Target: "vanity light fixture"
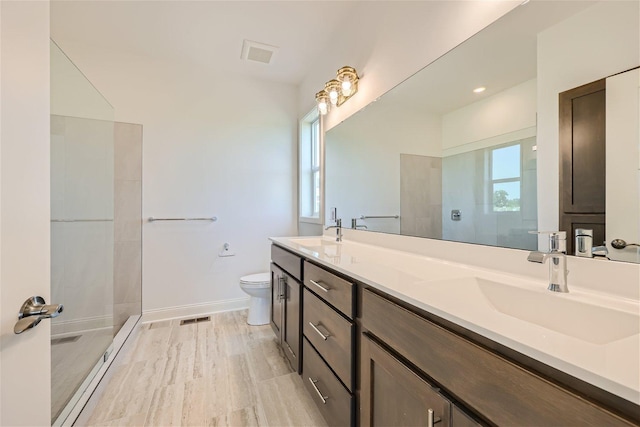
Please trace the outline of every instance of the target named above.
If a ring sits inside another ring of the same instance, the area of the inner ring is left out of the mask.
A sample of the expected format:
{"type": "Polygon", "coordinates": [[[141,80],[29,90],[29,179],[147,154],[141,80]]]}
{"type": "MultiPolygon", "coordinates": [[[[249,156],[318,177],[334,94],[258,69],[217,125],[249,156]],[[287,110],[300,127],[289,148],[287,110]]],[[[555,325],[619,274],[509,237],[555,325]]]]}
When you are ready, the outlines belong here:
{"type": "Polygon", "coordinates": [[[328,93],[323,89],[323,90],[317,93],[316,94],[316,98],[317,106],[318,110],[321,115],[325,115],[328,113],[329,109],[329,103],[330,105],[329,97],[328,93]]]}
{"type": "Polygon", "coordinates": [[[485,91],[486,89],[486,87],[478,87],[473,90],[474,93],[481,93],[485,91]]]}
{"type": "Polygon", "coordinates": [[[358,84],[359,78],[356,69],[347,65],[338,70],[336,78],[325,83],[325,88],[316,94],[316,101],[320,115],[326,115],[332,106],[340,106],[358,91],[358,84]]]}
{"type": "Polygon", "coordinates": [[[334,79],[325,83],[325,88],[324,90],[328,93],[330,102],[333,106],[337,105],[340,94],[341,89],[340,82],[334,79]]]}

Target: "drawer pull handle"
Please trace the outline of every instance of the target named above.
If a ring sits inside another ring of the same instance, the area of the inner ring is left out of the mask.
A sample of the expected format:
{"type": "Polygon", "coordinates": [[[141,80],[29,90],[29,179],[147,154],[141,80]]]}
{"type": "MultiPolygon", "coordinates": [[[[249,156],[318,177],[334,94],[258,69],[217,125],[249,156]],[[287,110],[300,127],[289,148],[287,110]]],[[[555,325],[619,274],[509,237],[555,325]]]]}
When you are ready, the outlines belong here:
{"type": "Polygon", "coordinates": [[[313,280],[309,279],[310,283],[318,287],[323,291],[325,292],[329,292],[331,288],[326,287],[321,284],[322,282],[319,281],[317,282],[313,280]]]}
{"type": "Polygon", "coordinates": [[[319,380],[314,380],[310,377],[308,377],[309,380],[312,386],[324,404],[326,404],[326,402],[329,397],[322,394],[316,385],[316,384],[318,381],[319,380]]]}
{"type": "Polygon", "coordinates": [[[321,332],[318,327],[319,326],[320,326],[320,323],[318,323],[318,325],[314,325],[310,320],[309,324],[323,339],[324,340],[326,341],[331,335],[328,333],[326,335],[321,332]]]}
{"type": "Polygon", "coordinates": [[[427,426],[430,427],[434,427],[434,424],[440,423],[441,419],[440,417],[436,417],[434,416],[434,412],[432,409],[428,409],[428,414],[427,426]]]}

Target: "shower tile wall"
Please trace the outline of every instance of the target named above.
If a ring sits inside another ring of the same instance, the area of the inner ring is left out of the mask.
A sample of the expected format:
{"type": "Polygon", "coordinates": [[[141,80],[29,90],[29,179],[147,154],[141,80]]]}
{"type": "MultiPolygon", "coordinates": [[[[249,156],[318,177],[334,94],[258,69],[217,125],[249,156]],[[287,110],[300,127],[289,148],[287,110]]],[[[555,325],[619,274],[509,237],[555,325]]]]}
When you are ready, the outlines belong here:
{"type": "Polygon", "coordinates": [[[115,141],[114,154],[115,163],[114,248],[114,335],[131,315],[141,315],[142,263],[142,142],[142,125],[115,122],[114,134],[115,141]]]}
{"type": "Polygon", "coordinates": [[[64,304],[64,315],[52,320],[52,336],[99,328],[111,328],[113,321],[113,221],[113,131],[113,122],[99,120],[51,115],[51,122],[51,282],[51,301],[64,304]]]}
{"type": "Polygon", "coordinates": [[[442,158],[426,156],[404,154],[400,154],[400,169],[401,173],[400,182],[400,230],[401,234],[406,235],[434,238],[442,238],[442,158]]]}

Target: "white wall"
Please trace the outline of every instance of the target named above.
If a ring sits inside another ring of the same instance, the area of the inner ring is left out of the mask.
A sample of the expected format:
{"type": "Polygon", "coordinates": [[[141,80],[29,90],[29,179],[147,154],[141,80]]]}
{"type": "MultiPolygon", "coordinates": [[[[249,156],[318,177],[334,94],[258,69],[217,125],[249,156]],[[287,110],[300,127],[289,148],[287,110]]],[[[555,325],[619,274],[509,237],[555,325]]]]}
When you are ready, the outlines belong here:
{"type": "Polygon", "coordinates": [[[143,217],[197,217],[218,216],[218,222],[145,222],[143,229],[143,312],[161,311],[160,316],[176,314],[170,308],[195,305],[225,307],[225,302],[235,303],[246,296],[239,287],[238,280],[242,275],[268,270],[270,254],[268,236],[295,235],[296,199],[296,127],[295,88],[289,85],[257,81],[253,79],[230,76],[217,78],[209,73],[185,65],[161,63],[147,58],[97,50],[87,51],[74,46],[61,46],[115,107],[117,121],[143,124],[143,217]],[[221,258],[217,255],[226,241],[236,256],[221,258]]]}
{"type": "Polygon", "coordinates": [[[330,129],[454,47],[520,4],[522,1],[494,1],[396,1],[362,2],[355,10],[347,28],[333,35],[327,48],[314,64],[310,64],[309,72],[299,87],[298,117],[302,117],[314,106],[314,94],[324,87],[324,83],[333,77],[338,68],[344,65],[354,66],[362,77],[358,93],[342,106],[328,114],[325,129],[330,129]]]}
{"type": "Polygon", "coordinates": [[[596,80],[639,66],[640,43],[638,32],[640,14],[638,9],[640,4],[636,1],[627,2],[623,1],[611,2],[600,2],[568,19],[540,33],[538,39],[537,79],[538,83],[538,171],[538,191],[539,197],[538,212],[539,230],[558,230],[558,225],[559,205],[558,98],[559,93],[596,80]]]}

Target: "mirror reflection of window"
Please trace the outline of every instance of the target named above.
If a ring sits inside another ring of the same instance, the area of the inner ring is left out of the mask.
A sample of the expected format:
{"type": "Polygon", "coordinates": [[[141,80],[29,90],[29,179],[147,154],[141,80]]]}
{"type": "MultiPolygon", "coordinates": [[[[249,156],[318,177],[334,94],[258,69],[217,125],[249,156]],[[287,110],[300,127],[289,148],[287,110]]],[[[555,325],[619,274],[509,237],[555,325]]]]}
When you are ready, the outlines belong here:
{"type": "Polygon", "coordinates": [[[491,161],[491,178],[490,185],[492,197],[492,204],[493,212],[520,212],[521,176],[521,149],[520,144],[515,144],[510,146],[492,149],[490,157],[491,161]]]}

